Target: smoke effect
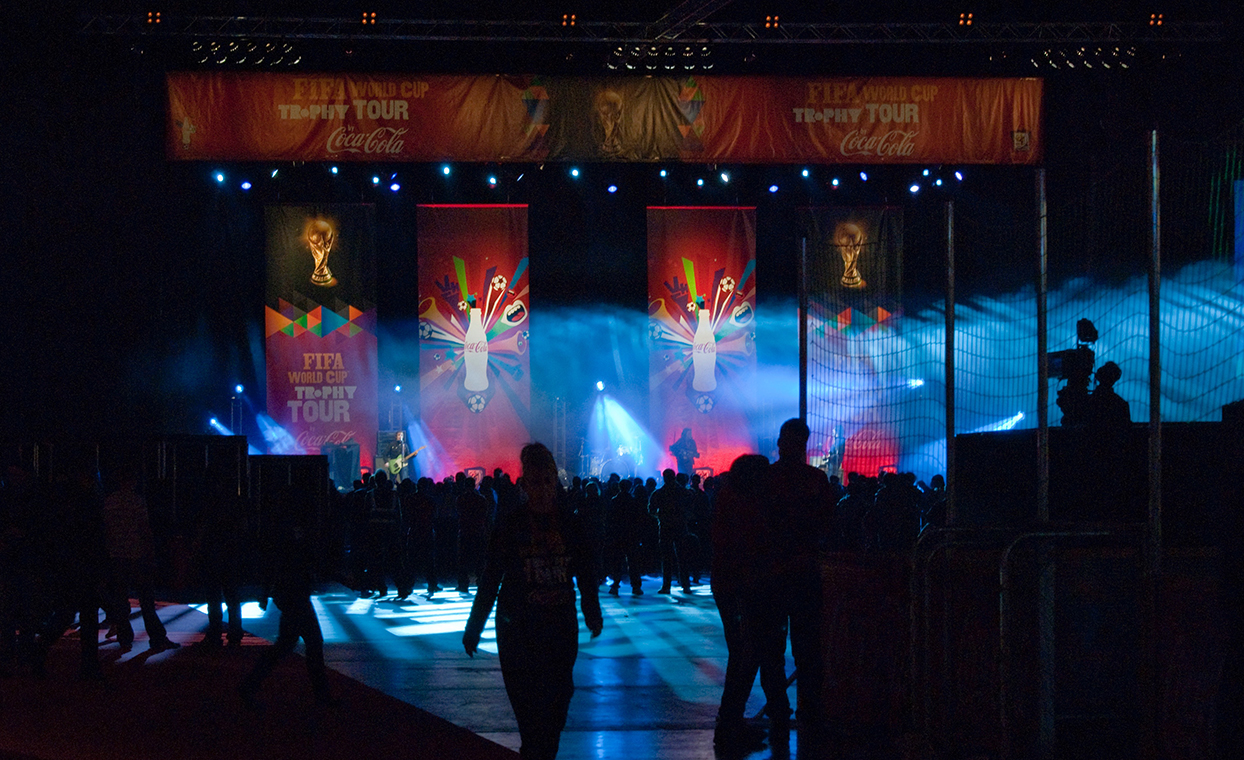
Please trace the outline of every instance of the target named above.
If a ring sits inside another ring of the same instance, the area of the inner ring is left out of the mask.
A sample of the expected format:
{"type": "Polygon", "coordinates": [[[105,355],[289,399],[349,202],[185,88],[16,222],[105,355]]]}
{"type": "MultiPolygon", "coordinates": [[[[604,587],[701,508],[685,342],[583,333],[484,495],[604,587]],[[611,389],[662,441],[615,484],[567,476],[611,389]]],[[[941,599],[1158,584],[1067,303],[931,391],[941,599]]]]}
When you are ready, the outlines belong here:
{"type": "MultiPolygon", "coordinates": [[[[579,472],[585,455],[590,467],[592,415],[602,394],[612,399],[611,415],[630,420],[649,438],[647,315],[640,309],[613,307],[538,308],[531,314],[532,378],[531,438],[555,447],[555,411],[564,403],[566,435],[563,468],[579,472]]],[[[893,326],[844,337],[852,362],[849,373],[838,373],[831,387],[816,382],[818,368],[810,369],[810,407],[822,403],[849,439],[867,419],[884,425],[896,444],[893,465],[926,479],[945,469],[944,304],[935,304],[895,319],[893,326]]],[[[1162,283],[1162,419],[1170,422],[1217,421],[1223,405],[1244,397],[1244,290],[1230,263],[1201,262],[1167,275],[1162,283]]],[[[956,428],[962,432],[1037,425],[1036,314],[1033,289],[1003,295],[966,297],[956,303],[956,428]]],[[[1098,365],[1114,360],[1124,373],[1115,390],[1129,402],[1134,423],[1149,420],[1147,280],[1143,275],[1109,286],[1090,279],[1071,280],[1048,293],[1050,352],[1073,347],[1077,319],[1090,318],[1101,335],[1093,347],[1098,365]]],[[[757,309],[757,388],[755,408],[749,411],[758,452],[771,456],[780,422],[798,414],[798,312],[794,302],[761,302],[757,309]]],[[[159,388],[172,399],[207,398],[199,410],[187,405],[170,414],[188,432],[202,432],[213,406],[227,410],[227,390],[242,367],[221,366],[224,355],[202,324],[161,361],[159,388]]],[[[401,383],[410,401],[403,414],[413,449],[425,445],[418,472],[430,475],[450,466],[431,433],[418,423],[416,322],[387,323],[381,336],[382,375],[381,410],[388,408],[383,389],[401,383]]],[[[260,431],[268,453],[291,453],[292,437],[259,410],[238,426],[242,432],[260,431]]],[[[826,423],[813,420],[810,462],[825,454],[826,423]]],[[[1057,426],[1062,414],[1054,403],[1058,382],[1051,381],[1049,423],[1057,426]]],[[[256,344],[251,335],[248,360],[258,367],[256,344]]],[[[662,454],[670,441],[644,443],[662,454]]]]}
{"type": "MultiPolygon", "coordinates": [[[[837,372],[810,370],[810,408],[825,410],[823,420],[813,420],[812,460],[826,453],[824,441],[838,424],[848,441],[862,430],[880,428],[896,443],[894,466],[926,478],[945,469],[945,338],[944,303],[898,319],[893,326],[847,336],[840,342],[851,360],[837,372]]],[[[1213,421],[1221,419],[1221,406],[1244,396],[1244,357],[1244,309],[1240,284],[1228,263],[1201,262],[1184,268],[1163,280],[1161,308],[1162,420],[1169,422],[1213,421]]],[[[1030,290],[996,297],[972,297],[956,303],[956,429],[960,432],[1037,426],[1037,348],[1035,292],[1030,290]]],[[[1047,294],[1050,352],[1075,346],[1075,321],[1087,317],[1097,326],[1096,367],[1113,360],[1124,374],[1114,388],[1130,405],[1133,423],[1149,421],[1147,278],[1139,275],[1111,288],[1087,279],[1072,280],[1047,294]]],[[[1058,425],[1062,415],[1055,403],[1058,381],[1050,384],[1049,424],[1058,425]]]]}

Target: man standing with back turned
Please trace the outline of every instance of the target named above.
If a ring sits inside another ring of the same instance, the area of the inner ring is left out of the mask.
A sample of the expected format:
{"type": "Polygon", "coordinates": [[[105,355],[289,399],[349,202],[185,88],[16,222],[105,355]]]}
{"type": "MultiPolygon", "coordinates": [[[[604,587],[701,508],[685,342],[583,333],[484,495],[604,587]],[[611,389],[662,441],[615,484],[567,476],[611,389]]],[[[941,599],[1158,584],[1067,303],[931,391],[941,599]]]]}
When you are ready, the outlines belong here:
{"type": "MultiPolygon", "coordinates": [[[[780,559],[775,568],[783,615],[788,618],[792,653],[797,671],[797,718],[801,733],[801,746],[821,738],[823,723],[821,692],[823,678],[822,637],[822,582],[818,555],[823,545],[832,516],[829,483],[825,472],[807,464],[806,454],[810,430],[802,420],[794,417],[781,426],[778,441],[779,459],[771,465],[773,494],[768,522],[775,543],[773,555],[780,559]]],[[[781,742],[780,729],[771,732],[770,743],[781,742]]]]}

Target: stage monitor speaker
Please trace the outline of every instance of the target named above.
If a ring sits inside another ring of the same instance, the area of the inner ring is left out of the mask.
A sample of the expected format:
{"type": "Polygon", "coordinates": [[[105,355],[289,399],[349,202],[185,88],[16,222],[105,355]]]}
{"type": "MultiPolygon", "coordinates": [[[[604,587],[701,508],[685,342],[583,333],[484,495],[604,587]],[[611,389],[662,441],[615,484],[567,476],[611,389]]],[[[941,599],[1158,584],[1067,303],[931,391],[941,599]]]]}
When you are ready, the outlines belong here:
{"type": "Polygon", "coordinates": [[[347,491],[352,489],[354,481],[360,478],[360,447],[358,443],[353,441],[343,444],[326,444],[321,447],[321,454],[327,457],[328,463],[329,475],[338,491],[347,491]]]}

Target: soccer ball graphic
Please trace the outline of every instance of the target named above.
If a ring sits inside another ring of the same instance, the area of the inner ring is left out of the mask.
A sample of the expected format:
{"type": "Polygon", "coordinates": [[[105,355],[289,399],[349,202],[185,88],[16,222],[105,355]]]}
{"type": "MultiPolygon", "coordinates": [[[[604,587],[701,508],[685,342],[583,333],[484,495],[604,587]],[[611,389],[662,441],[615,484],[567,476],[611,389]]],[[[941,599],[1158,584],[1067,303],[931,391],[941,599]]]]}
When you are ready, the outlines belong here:
{"type": "Polygon", "coordinates": [[[473,394],[467,398],[466,402],[469,409],[474,413],[478,414],[483,411],[487,403],[485,398],[480,394],[473,394]]]}
{"type": "Polygon", "coordinates": [[[649,325],[648,331],[650,339],[654,341],[659,340],[663,334],[663,328],[658,324],[653,323],[649,325]]]}
{"type": "Polygon", "coordinates": [[[696,398],[695,402],[697,410],[701,413],[706,414],[712,411],[715,403],[713,397],[708,394],[702,394],[696,398]]]}
{"type": "Polygon", "coordinates": [[[425,322],[421,322],[419,326],[419,333],[421,338],[425,340],[430,339],[433,334],[433,329],[430,323],[425,322]]]}
{"type": "Polygon", "coordinates": [[[460,301],[457,307],[459,311],[466,312],[469,307],[466,301],[460,301]]]}
{"type": "Polygon", "coordinates": [[[729,277],[724,277],[720,283],[720,289],[722,293],[729,293],[733,291],[735,287],[735,282],[733,278],[729,277]]]}
{"type": "Polygon", "coordinates": [[[508,283],[505,277],[497,274],[492,280],[491,283],[492,290],[497,291],[503,291],[506,287],[508,283]]]}

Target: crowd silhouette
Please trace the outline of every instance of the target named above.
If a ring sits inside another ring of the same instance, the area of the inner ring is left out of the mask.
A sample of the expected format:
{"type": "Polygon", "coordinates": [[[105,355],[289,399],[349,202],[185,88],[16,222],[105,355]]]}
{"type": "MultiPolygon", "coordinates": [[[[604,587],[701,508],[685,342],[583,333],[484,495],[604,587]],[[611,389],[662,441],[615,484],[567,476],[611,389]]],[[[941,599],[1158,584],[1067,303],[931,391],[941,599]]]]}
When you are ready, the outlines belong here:
{"type": "MultiPolygon", "coordinates": [[[[573,478],[563,485],[550,452],[536,443],[523,449],[523,474],[516,481],[499,469],[477,481],[461,472],[454,478],[393,481],[383,470],[339,489],[329,482],[274,489],[259,508],[236,480],[205,480],[201,506],[185,527],[189,581],[177,592],[183,600],[208,602],[208,625],[196,648],[211,653],[239,646],[244,635],[240,612],[243,599],[272,600],[281,612],[279,636],[237,688],[243,702],[256,707],[266,674],[302,639],[313,695],[322,705],[336,704],[325,674],[322,634],[310,601],[317,582],[334,581],[355,590],[360,597],[405,599],[415,592],[476,594],[463,644],[474,655],[483,625],[496,604],[500,666],[522,736],[524,757],[554,758],[574,687],[570,677],[577,649],[576,586],[587,625],[595,636],[602,628],[598,589],[641,596],[644,576],[661,578],[659,593],[689,592],[710,577],[729,657],[714,739],[719,755],[743,754],[767,743],[779,750],[797,726],[802,746],[822,737],[821,553],[909,550],[923,529],[944,522],[946,493],[941,475],[926,486],[909,473],[849,474],[845,484],[806,463],[807,426],[791,419],[780,430],[777,461],[746,454],[716,478],[665,470],[660,479],[618,476],[573,478]],[[758,673],[767,701],[767,726],[747,721],[742,713],[758,673]],[[788,636],[798,676],[795,711],[787,698],[786,648],[788,636]],[[322,503],[301,503],[319,492],[322,503]]],[[[122,467],[106,473],[88,465],[40,477],[16,456],[7,459],[0,484],[0,675],[43,674],[49,648],[77,622],[81,643],[80,678],[104,679],[99,662],[100,629],[126,651],[136,645],[129,600],[138,599],[147,646],[154,652],[175,648],[156,611],[156,594],[173,586],[164,525],[152,526],[140,468],[122,467]]]]}

